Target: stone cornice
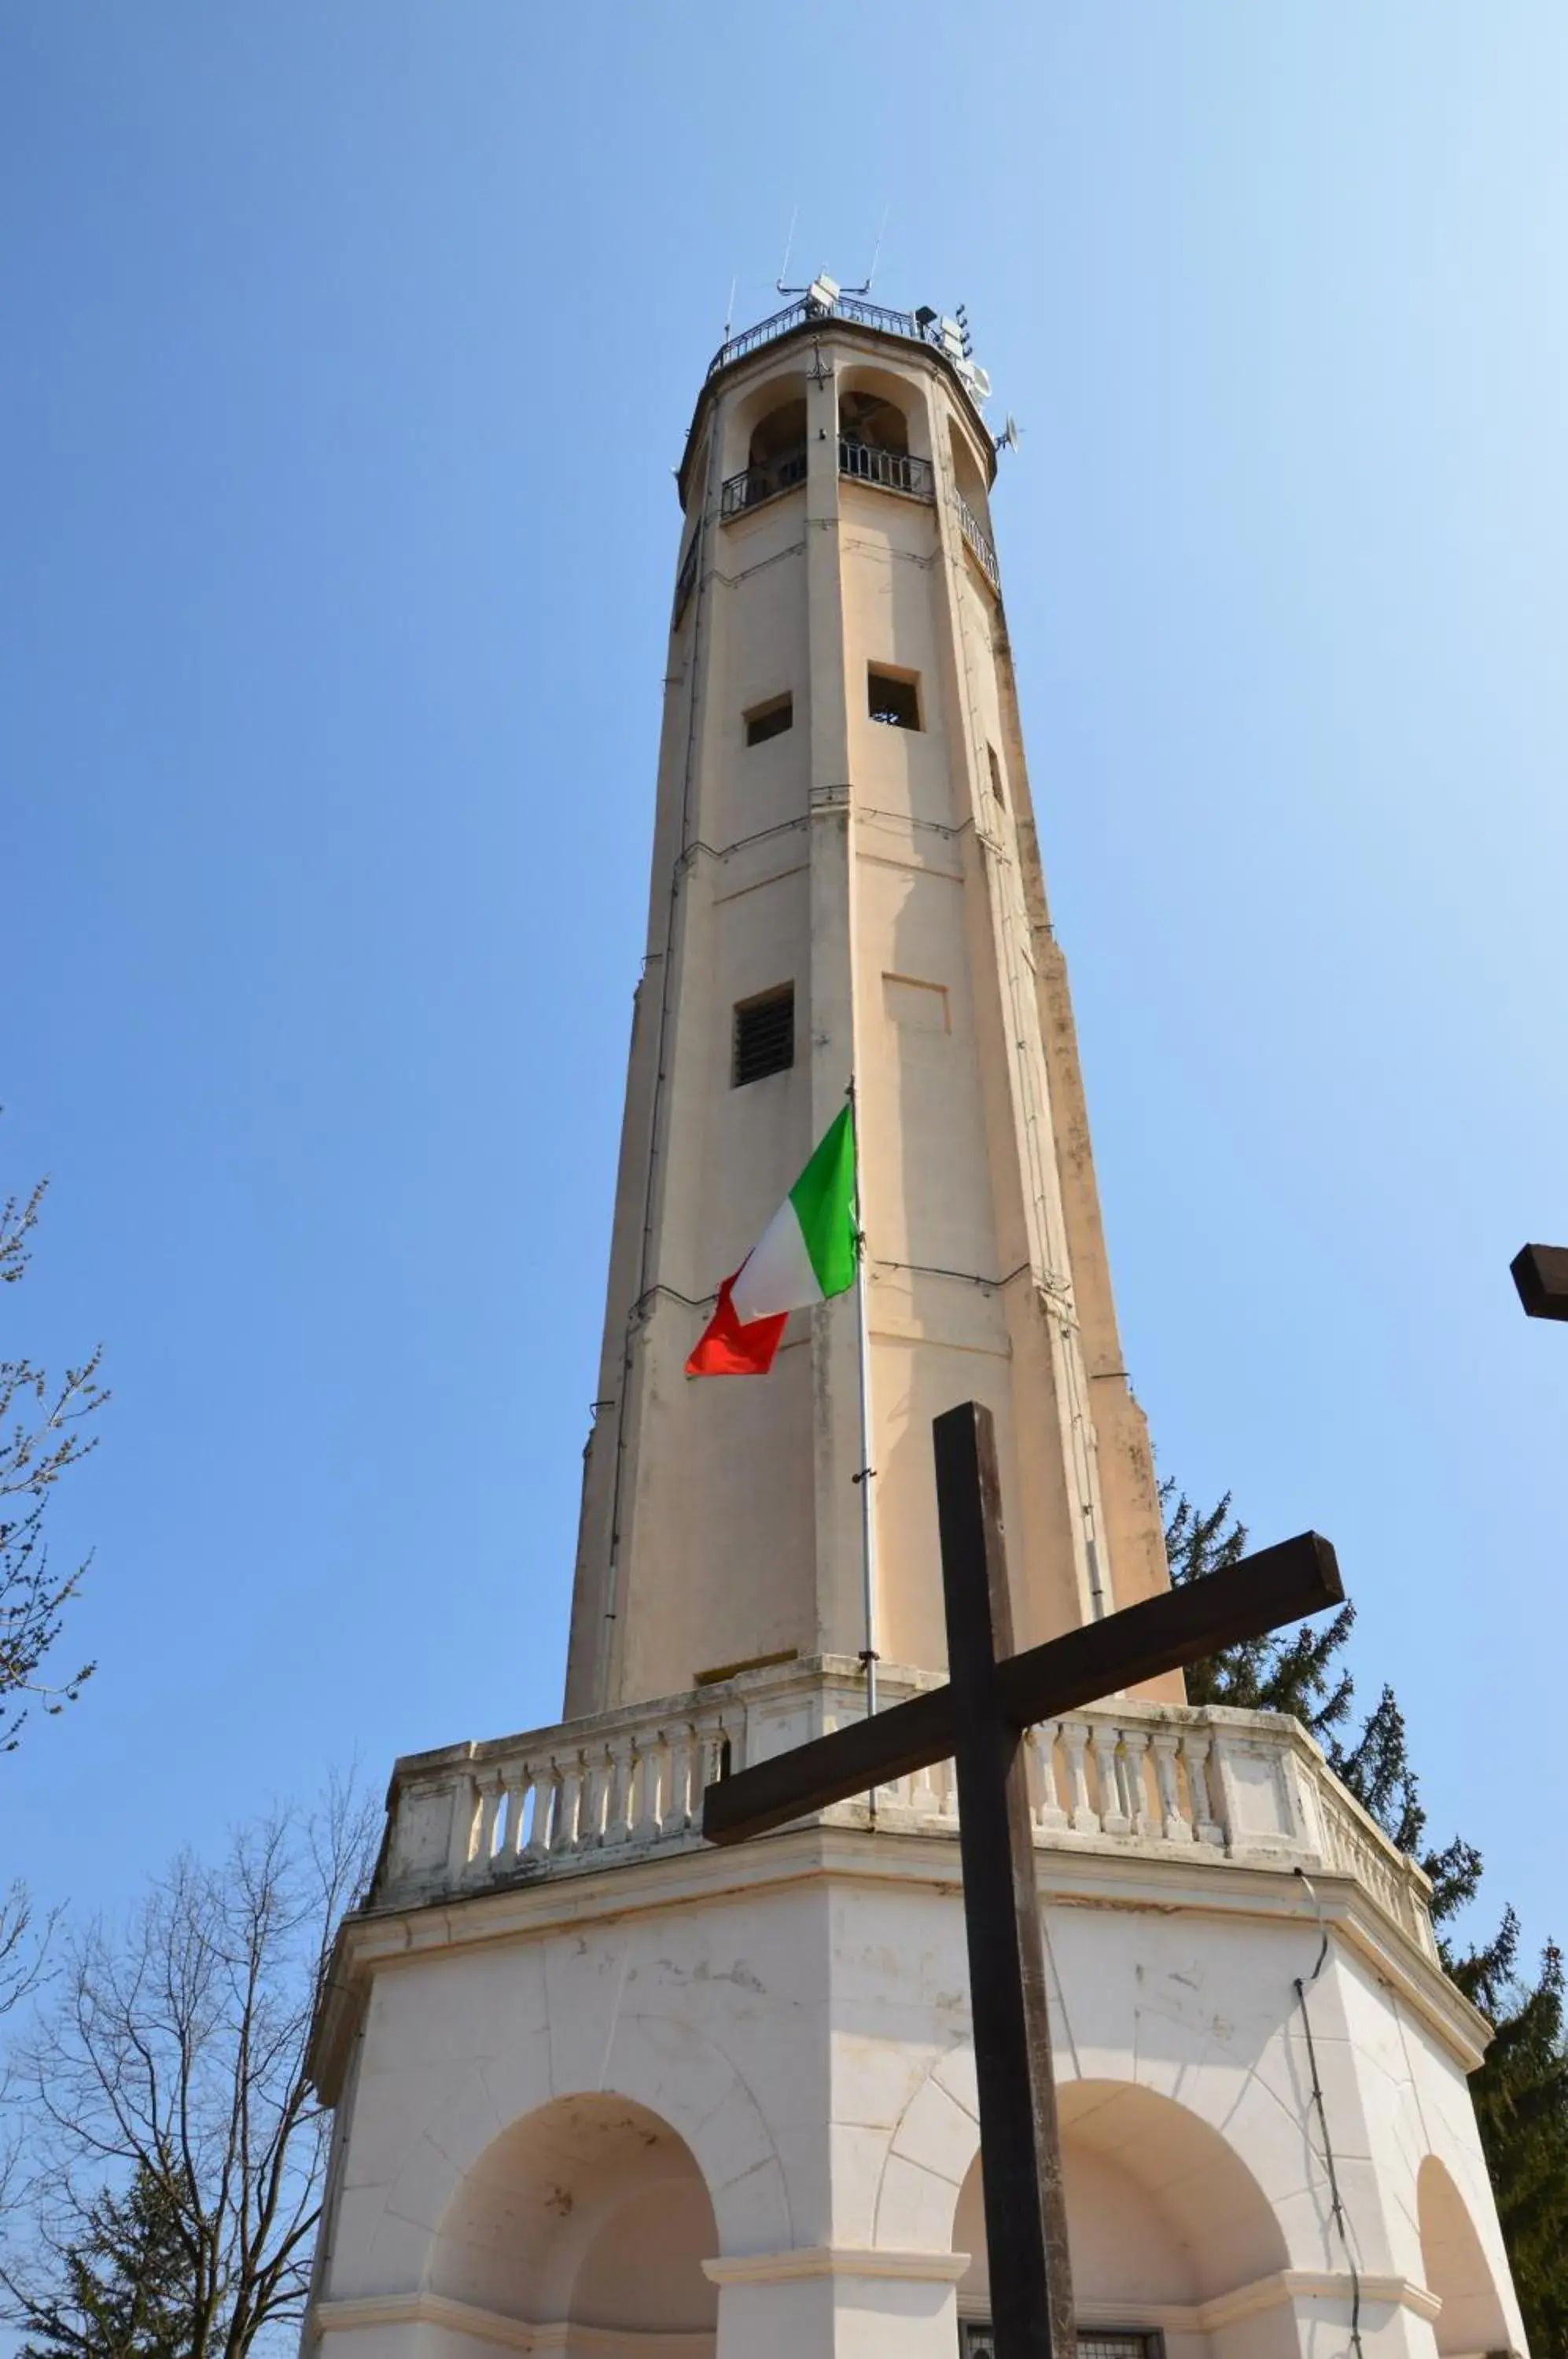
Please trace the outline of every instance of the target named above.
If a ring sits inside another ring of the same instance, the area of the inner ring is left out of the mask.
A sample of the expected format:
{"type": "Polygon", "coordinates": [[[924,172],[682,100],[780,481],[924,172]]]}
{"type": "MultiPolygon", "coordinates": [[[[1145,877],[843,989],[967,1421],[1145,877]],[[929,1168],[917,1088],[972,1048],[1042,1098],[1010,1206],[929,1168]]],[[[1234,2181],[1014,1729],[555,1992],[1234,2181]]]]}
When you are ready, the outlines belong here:
{"type": "Polygon", "coordinates": [[[426,2324],[523,2354],[571,2354],[573,2359],[623,2358],[629,2348],[652,2359],[713,2359],[713,2334],[705,2331],[607,2330],[562,2321],[532,2323],[427,2290],[409,2293],[317,2301],[310,2313],[310,2331],[321,2337],[388,2327],[426,2324]]]}
{"type": "Polygon", "coordinates": [[[844,2277],[955,2283],[967,2272],[972,2256],[966,2253],[912,2251],[870,2247],[819,2246],[703,2261],[702,2266],[707,2277],[716,2285],[768,2284],[808,2278],[844,2277]]]}
{"type": "MultiPolygon", "coordinates": [[[[961,1884],[956,1837],[919,1832],[890,1833],[819,1821],[733,1848],[694,1847],[637,1856],[594,1872],[516,1883],[411,1908],[363,1911],[345,1919],[337,1939],[311,2043],[310,2071],[323,2098],[334,2103],[371,1977],[416,1958],[630,1915],[718,1904],[735,1894],[754,1895],[824,1875],[871,1884],[909,1883],[956,1893],[961,1884]]],[[[1204,1855],[1195,1847],[1084,1841],[1075,1847],[1040,1847],[1035,1856],[1042,1897],[1050,1906],[1098,1908],[1291,1923],[1311,1931],[1321,1922],[1396,1991],[1468,2072],[1482,2059],[1490,2027],[1420,1948],[1396,1927],[1354,1876],[1313,1868],[1309,1887],[1290,1859],[1246,1861],[1204,1855]]]]}

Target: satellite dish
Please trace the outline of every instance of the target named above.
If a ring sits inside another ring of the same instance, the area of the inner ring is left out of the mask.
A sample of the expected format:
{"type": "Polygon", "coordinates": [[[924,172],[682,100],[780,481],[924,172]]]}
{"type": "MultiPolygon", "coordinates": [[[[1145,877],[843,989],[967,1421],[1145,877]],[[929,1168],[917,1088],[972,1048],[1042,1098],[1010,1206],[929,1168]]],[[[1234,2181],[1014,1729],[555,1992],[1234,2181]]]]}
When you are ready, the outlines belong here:
{"type": "Polygon", "coordinates": [[[995,447],[998,452],[1005,449],[1018,450],[1020,444],[1021,430],[1013,414],[1009,412],[1007,416],[1003,431],[996,437],[995,447]]]}
{"type": "Polygon", "coordinates": [[[989,398],[992,391],[992,384],[988,372],[970,361],[966,361],[964,365],[964,371],[978,403],[982,405],[989,398]]]}

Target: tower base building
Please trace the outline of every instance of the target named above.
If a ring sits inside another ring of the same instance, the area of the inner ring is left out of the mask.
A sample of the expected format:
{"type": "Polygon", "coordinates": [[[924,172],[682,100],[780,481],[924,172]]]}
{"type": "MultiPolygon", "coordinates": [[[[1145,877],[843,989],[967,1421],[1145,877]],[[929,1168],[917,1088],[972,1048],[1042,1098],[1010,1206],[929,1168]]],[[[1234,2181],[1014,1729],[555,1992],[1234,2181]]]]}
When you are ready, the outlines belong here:
{"type": "MultiPolygon", "coordinates": [[[[941,1682],[945,1649],[930,1438],[933,1415],[977,1397],[996,1419],[1018,1644],[1028,1646],[1152,1593],[1167,1582],[1148,1437],[1121,1368],[1065,975],[1046,911],[989,509],[995,453],[964,334],[932,313],[885,311],[822,282],[714,358],[687,441],[646,965],[634,1021],[596,1422],[588,1452],[563,1723],[400,1760],[372,1892],[343,1928],[314,2035],[313,2072],[336,2122],[305,2347],[323,2359],[482,2359],[498,2350],[604,2359],[985,2359],[988,2293],[955,1798],[946,1766],[728,1852],[698,1834],[703,1784],[864,1714],[941,1682]],[[793,1317],[766,1378],[700,1380],[684,1370],[720,1281],[741,1263],[853,1086],[860,1134],[861,1287],[793,1317]]],[[[1525,2351],[1466,2083],[1487,2027],[1442,1973],[1421,1872],[1389,1843],[1293,1721],[1188,1704],[1175,1677],[1030,1732],[1031,1789],[1083,2359],[1436,2359],[1525,2351]]]]}

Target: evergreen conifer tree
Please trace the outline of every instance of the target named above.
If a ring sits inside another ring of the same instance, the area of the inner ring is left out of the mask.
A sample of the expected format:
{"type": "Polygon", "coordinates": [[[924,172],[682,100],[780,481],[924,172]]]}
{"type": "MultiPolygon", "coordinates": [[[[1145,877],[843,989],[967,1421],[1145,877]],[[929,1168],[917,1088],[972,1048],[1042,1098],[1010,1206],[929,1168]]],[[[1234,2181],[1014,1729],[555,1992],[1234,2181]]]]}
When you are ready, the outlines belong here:
{"type": "MultiPolygon", "coordinates": [[[[1493,2022],[1494,2038],[1470,2085],[1516,2287],[1535,2359],[1568,2359],[1568,2048],[1563,1953],[1550,1944],[1534,1982],[1519,1973],[1519,1924],[1510,1907],[1494,1940],[1479,1948],[1457,1944],[1452,1920],[1476,1894],[1484,1865],[1479,1849],[1457,1834],[1443,1848],[1431,1848],[1403,1714],[1389,1685],[1352,1736],[1354,1679],[1338,1659],[1355,1625],[1355,1608],[1347,1603],[1326,1624],[1238,1644],[1186,1671],[1190,1701],[1287,1713],[1300,1720],[1323,1748],[1334,1771],[1400,1849],[1415,1858],[1432,1882],[1432,1911],[1444,1968],[1457,1986],[1493,2022]]],[[[1161,1487],[1171,1579],[1179,1586],[1237,1561],[1247,1551],[1247,1531],[1233,1516],[1231,1494],[1204,1513],[1167,1483],[1161,1487]]]]}
{"type": "Polygon", "coordinates": [[[18,2359],[207,2359],[201,2339],[195,2333],[189,2292],[191,2272],[178,2204],[166,2180],[144,2169],[123,2197],[103,2192],[91,2207],[84,2234],[60,2252],[57,2285],[49,2294],[30,2301],[18,2322],[27,2337],[18,2359]]]}

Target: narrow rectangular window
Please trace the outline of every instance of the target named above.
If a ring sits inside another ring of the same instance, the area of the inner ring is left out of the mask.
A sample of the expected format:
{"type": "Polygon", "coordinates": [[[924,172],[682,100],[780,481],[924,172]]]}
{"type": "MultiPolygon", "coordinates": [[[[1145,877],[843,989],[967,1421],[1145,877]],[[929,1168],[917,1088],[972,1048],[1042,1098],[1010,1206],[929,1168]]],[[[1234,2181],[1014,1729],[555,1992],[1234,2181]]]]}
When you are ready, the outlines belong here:
{"type": "Polygon", "coordinates": [[[872,665],[868,669],[868,712],[871,719],[884,724],[919,732],[921,728],[917,674],[899,672],[872,665]]]}
{"type": "Polygon", "coordinates": [[[757,745],[792,728],[792,693],[788,692],[746,712],[745,717],[747,746],[757,745]]]}
{"type": "Polygon", "coordinates": [[[734,1012],[732,1086],[740,1087],[791,1067],[794,1062],[794,993],[791,982],[737,1005],[734,1012]]]}
{"type": "Polygon", "coordinates": [[[1006,798],[1003,788],[1001,770],[996,750],[987,743],[986,750],[988,760],[992,790],[998,803],[1006,809],[1006,798]]]}

